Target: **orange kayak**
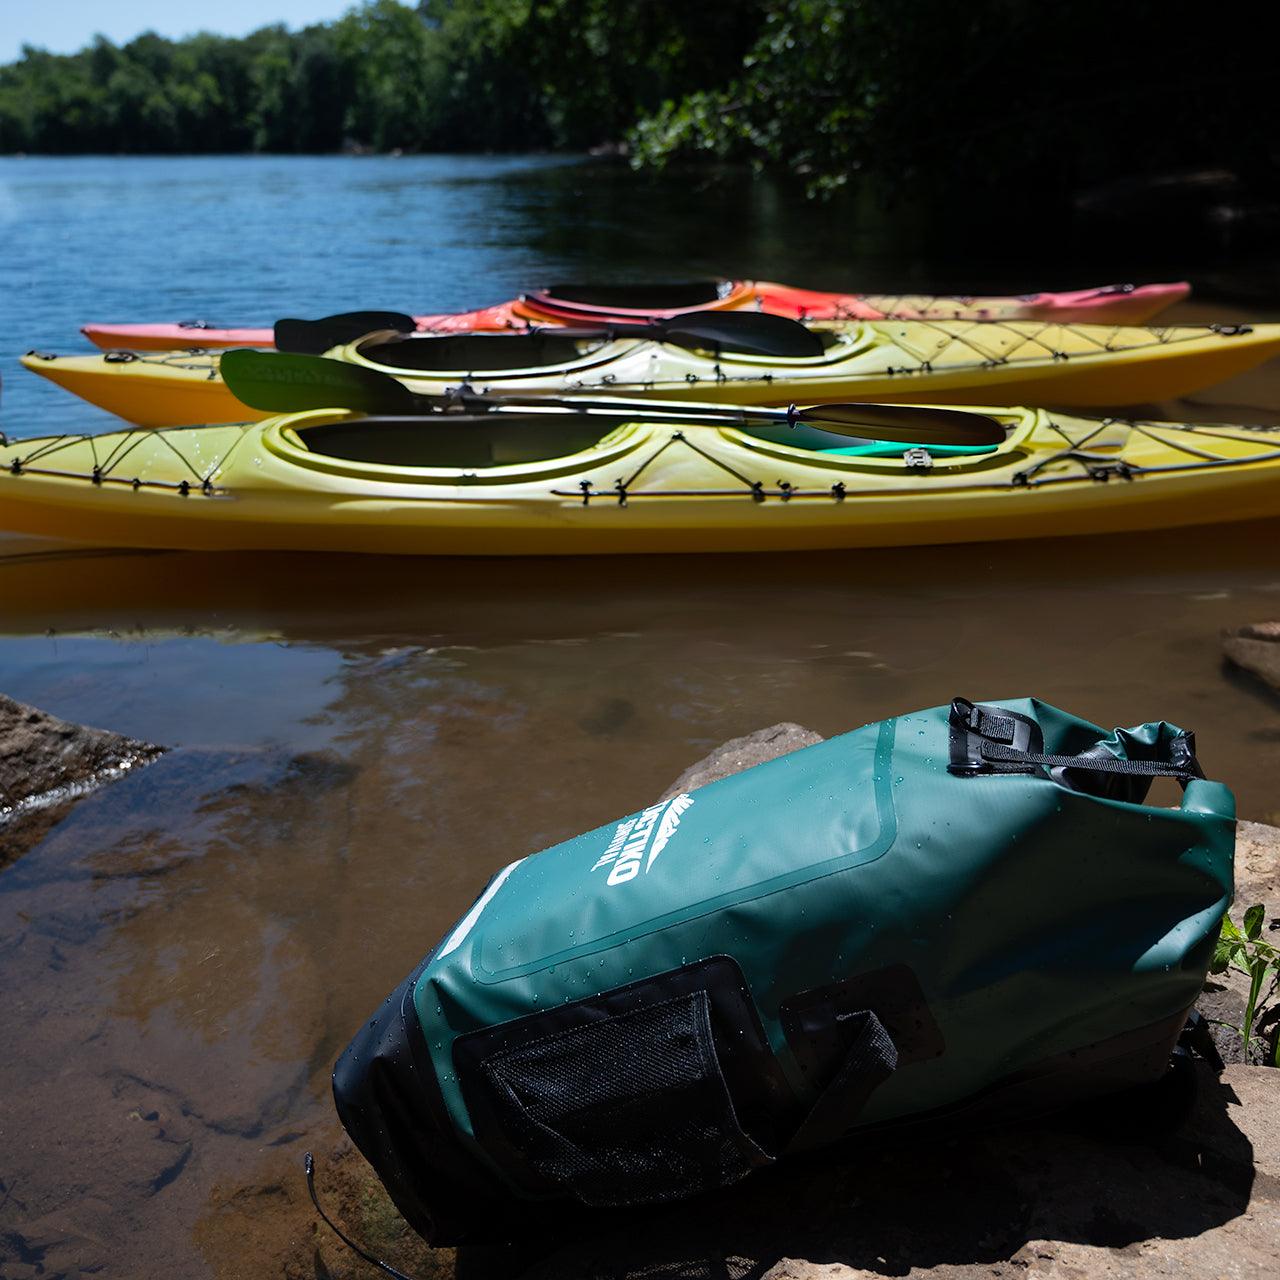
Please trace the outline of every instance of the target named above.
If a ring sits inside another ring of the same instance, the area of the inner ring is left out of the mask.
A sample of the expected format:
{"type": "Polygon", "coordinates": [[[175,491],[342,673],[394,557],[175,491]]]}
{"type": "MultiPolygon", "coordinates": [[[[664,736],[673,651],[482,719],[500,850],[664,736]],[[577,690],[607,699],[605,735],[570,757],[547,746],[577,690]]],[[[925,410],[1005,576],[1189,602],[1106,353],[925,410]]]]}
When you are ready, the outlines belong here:
{"type": "MultiPolygon", "coordinates": [[[[1065,292],[1042,292],[1018,296],[977,296],[846,294],[809,290],[766,281],[712,281],[683,284],[582,286],[559,285],[522,294],[518,299],[469,312],[415,315],[418,331],[430,333],[487,332],[560,324],[609,324],[671,318],[690,311],[756,309],[801,320],[1042,320],[1059,323],[1142,324],[1164,308],[1188,296],[1191,286],[1184,282],[1143,285],[1115,285],[1065,292]]],[[[100,349],[169,350],[274,346],[272,328],[220,327],[199,320],[174,323],[86,324],[81,331],[100,349]]]]}

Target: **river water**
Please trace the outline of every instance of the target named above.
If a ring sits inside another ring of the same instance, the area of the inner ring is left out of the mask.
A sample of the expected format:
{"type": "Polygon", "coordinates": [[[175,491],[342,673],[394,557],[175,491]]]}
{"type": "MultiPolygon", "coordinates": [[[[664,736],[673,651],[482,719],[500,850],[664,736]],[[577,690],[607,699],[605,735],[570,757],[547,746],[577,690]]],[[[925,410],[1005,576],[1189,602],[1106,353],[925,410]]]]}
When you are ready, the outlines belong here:
{"type": "MultiPolygon", "coordinates": [[[[802,556],[456,563],[331,557],[110,554],[0,560],[0,690],[54,712],[175,748],[155,765],[86,800],[0,877],[0,1274],[134,1276],[356,1275],[313,1226],[297,1167],[304,1148],[329,1152],[338,1138],[327,1093],[329,1064],[363,1019],[506,861],[649,802],[686,766],[723,739],[786,719],[829,733],[950,698],[1035,695],[1108,725],[1164,717],[1196,729],[1205,766],[1235,787],[1245,816],[1280,819],[1280,703],[1221,665],[1219,630],[1280,613],[1276,525],[1239,525],[1158,536],[802,556]]],[[[500,300],[527,284],[562,279],[742,275],[837,287],[1029,289],[1181,275],[1167,247],[1143,254],[1143,240],[1040,244],[1026,230],[920,244],[857,203],[814,207],[776,183],[642,182],[621,170],[536,158],[0,160],[0,351],[4,430],[13,436],[106,426],[111,421],[15,365],[22,349],[74,349],[84,320],[203,318],[236,324],[368,306],[440,311],[500,300]]],[[[1264,369],[1164,412],[1206,419],[1266,421],[1280,414],[1280,377],[1264,369]]],[[[1208,297],[1183,306],[1185,319],[1242,319],[1242,308],[1208,297]]],[[[1196,245],[1184,271],[1208,260],[1196,245]]]]}

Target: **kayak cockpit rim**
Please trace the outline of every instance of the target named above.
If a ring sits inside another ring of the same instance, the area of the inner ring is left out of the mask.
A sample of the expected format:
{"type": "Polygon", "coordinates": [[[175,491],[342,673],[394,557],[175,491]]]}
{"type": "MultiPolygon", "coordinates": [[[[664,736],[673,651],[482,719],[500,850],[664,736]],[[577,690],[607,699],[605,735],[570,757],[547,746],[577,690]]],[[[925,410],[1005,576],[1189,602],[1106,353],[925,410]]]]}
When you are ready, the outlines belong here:
{"type": "Polygon", "coordinates": [[[520,294],[520,300],[535,311],[566,312],[582,316],[623,316],[643,322],[653,316],[676,315],[683,311],[696,311],[722,306],[727,302],[741,302],[750,297],[750,289],[738,280],[677,280],[645,284],[555,284],[520,294]]]}
{"type": "Polygon", "coordinates": [[[635,339],[584,338],[563,335],[551,330],[538,329],[527,331],[455,334],[406,334],[385,332],[369,335],[335,353],[346,359],[404,377],[418,375],[442,379],[464,380],[473,375],[508,377],[540,376],[555,370],[588,368],[613,358],[635,345],[635,339]]]}
{"type": "Polygon", "coordinates": [[[376,415],[319,410],[310,413],[289,415],[264,424],[262,446],[281,459],[308,470],[397,484],[517,484],[544,480],[621,461],[649,441],[660,424],[623,422],[590,413],[540,412],[488,414],[376,415]]]}
{"type": "MultiPolygon", "coordinates": [[[[610,335],[604,324],[598,337],[544,329],[489,333],[450,334],[379,332],[326,354],[408,379],[418,377],[463,384],[477,378],[488,381],[579,374],[607,364],[648,344],[656,348],[665,344],[653,337],[633,334],[610,335]]],[[[809,331],[820,341],[822,350],[812,355],[766,355],[679,344],[688,357],[771,372],[809,370],[837,364],[858,354],[874,340],[873,330],[861,323],[846,323],[809,331]]]]}
{"type": "Polygon", "coordinates": [[[571,283],[557,284],[520,294],[521,298],[533,304],[566,305],[610,313],[634,313],[639,316],[668,311],[699,309],[722,302],[742,287],[737,282],[725,280],[698,280],[633,284],[591,284],[571,283]]]}

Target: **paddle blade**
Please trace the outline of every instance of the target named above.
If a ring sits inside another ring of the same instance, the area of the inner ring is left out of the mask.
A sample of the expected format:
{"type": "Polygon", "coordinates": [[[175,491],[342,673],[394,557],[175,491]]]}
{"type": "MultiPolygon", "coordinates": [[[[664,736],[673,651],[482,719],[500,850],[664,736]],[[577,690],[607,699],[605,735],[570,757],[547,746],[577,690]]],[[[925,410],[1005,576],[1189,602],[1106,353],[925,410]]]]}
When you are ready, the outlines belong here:
{"type": "Polygon", "coordinates": [[[345,345],[375,331],[392,330],[402,333],[416,332],[416,323],[412,316],[386,311],[355,311],[332,315],[318,320],[282,319],[274,326],[275,345],[277,350],[301,354],[320,355],[336,346],[345,345]]]}
{"type": "Polygon", "coordinates": [[[704,311],[690,313],[668,321],[655,322],[650,328],[661,339],[683,347],[716,348],[735,353],[783,358],[810,358],[821,356],[825,348],[819,336],[795,320],[762,312],[738,311],[704,311]]]}
{"type": "Polygon", "coordinates": [[[893,405],[841,403],[816,406],[797,411],[793,419],[832,433],[862,439],[895,441],[925,446],[932,444],[984,446],[1003,443],[1006,437],[1005,427],[997,420],[981,413],[950,409],[893,405]]]}
{"type": "Polygon", "coordinates": [[[416,401],[412,393],[393,377],[368,368],[318,356],[233,348],[220,356],[220,373],[232,395],[251,408],[276,413],[335,408],[358,410],[368,413],[405,414],[414,412],[416,401]]]}

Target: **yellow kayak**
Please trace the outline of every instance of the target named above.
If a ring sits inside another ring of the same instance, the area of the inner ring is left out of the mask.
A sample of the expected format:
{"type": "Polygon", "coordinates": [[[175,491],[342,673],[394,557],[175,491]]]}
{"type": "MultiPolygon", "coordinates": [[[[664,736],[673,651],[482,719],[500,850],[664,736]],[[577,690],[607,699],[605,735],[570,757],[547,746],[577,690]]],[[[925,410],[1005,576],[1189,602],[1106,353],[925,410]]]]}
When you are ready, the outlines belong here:
{"type": "Polygon", "coordinates": [[[540,408],[475,415],[368,416],[331,409],[289,414],[258,423],[20,440],[0,447],[0,525],[11,532],[105,546],[223,550],[305,550],[448,555],[743,551],[885,546],[1144,530],[1280,515],[1280,428],[1212,427],[1080,418],[1034,409],[983,409],[1005,432],[1001,444],[926,448],[876,443],[851,446],[847,436],[808,425],[681,422],[674,407],[655,406],[631,421],[611,412],[540,408]]]}
{"type": "MultiPolygon", "coordinates": [[[[1016,322],[883,321],[814,323],[818,354],[800,357],[765,356],[692,349],[650,339],[574,337],[571,332],[437,336],[373,335],[328,352],[329,356],[389,372],[420,394],[446,394],[464,384],[479,392],[558,395],[583,393],[751,404],[817,403],[852,400],[889,403],[981,404],[1001,400],[1083,407],[1151,402],[1191,393],[1280,355],[1280,325],[1148,328],[1016,322]]],[[[26,355],[23,365],[106,410],[145,427],[230,422],[264,416],[238,402],[218,376],[218,353],[114,353],[80,356],[26,355]]]]}

